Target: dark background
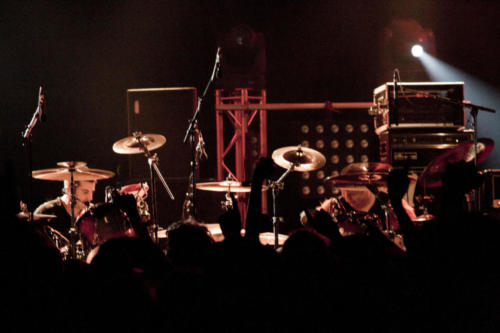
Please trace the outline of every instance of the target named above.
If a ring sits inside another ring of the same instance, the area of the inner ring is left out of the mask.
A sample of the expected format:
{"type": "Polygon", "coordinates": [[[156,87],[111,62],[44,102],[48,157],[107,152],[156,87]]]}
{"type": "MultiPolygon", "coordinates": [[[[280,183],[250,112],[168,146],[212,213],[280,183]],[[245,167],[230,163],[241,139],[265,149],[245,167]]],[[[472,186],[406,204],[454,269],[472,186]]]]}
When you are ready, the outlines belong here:
{"type": "MultiPolygon", "coordinates": [[[[39,85],[45,88],[48,118],[33,131],[33,169],[54,168],[57,162],[71,160],[86,161],[91,168],[111,170],[117,173],[116,178],[98,183],[95,201],[103,201],[104,186],[128,182],[121,169],[127,157],[113,153],[112,144],[127,135],[125,92],[129,88],[174,87],[188,86],[197,88],[200,95],[210,76],[220,35],[236,24],[245,23],[264,36],[266,52],[266,74],[268,102],[371,102],[374,87],[393,79],[382,67],[380,35],[383,29],[395,18],[414,18],[425,28],[434,30],[437,58],[468,73],[493,87],[500,86],[500,63],[497,58],[500,47],[500,2],[492,1],[279,1],[16,1],[2,1],[0,12],[0,30],[2,41],[0,56],[0,110],[2,117],[0,133],[2,159],[13,161],[18,182],[16,195],[25,201],[29,200],[29,188],[27,155],[21,139],[21,133],[29,122],[36,108],[39,85]]],[[[212,87],[202,105],[200,122],[208,147],[209,159],[201,164],[201,174],[206,179],[216,176],[214,91],[212,87]]],[[[32,207],[60,193],[61,183],[34,180],[32,207]]],[[[184,131],[192,111],[187,107],[185,112],[165,113],[165,118],[157,121],[175,121],[184,131]]],[[[168,147],[186,155],[190,148],[180,142],[167,141],[168,147]]],[[[483,167],[498,168],[498,150],[496,148],[483,167]]],[[[284,123],[270,116],[269,137],[284,123]]],[[[174,156],[160,162],[168,175],[169,166],[178,162],[174,156]]],[[[269,140],[269,152],[286,143],[269,140]]],[[[404,68],[400,68],[403,82],[405,78],[404,68]]],[[[297,144],[295,137],[287,145],[297,144]]],[[[186,164],[185,177],[190,172],[186,164]]]]}

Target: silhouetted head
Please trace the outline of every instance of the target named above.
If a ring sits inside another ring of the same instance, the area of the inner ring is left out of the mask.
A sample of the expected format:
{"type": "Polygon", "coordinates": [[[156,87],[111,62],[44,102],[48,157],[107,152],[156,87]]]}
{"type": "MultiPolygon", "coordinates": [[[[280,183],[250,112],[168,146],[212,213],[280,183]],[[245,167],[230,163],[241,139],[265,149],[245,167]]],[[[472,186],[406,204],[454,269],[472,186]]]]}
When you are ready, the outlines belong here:
{"type": "Polygon", "coordinates": [[[201,224],[196,222],[176,222],[167,229],[167,256],[171,263],[175,266],[191,265],[198,266],[203,264],[207,258],[209,254],[213,240],[207,228],[201,224]]]}

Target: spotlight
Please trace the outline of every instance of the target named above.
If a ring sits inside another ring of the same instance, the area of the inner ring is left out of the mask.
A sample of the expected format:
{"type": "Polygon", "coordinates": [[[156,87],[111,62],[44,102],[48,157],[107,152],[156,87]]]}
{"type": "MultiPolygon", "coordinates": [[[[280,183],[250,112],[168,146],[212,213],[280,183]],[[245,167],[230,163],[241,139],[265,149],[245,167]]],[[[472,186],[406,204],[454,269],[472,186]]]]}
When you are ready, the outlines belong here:
{"type": "Polygon", "coordinates": [[[422,46],[418,44],[416,44],[411,48],[411,52],[413,56],[417,58],[421,56],[424,52],[424,50],[422,46]]]}

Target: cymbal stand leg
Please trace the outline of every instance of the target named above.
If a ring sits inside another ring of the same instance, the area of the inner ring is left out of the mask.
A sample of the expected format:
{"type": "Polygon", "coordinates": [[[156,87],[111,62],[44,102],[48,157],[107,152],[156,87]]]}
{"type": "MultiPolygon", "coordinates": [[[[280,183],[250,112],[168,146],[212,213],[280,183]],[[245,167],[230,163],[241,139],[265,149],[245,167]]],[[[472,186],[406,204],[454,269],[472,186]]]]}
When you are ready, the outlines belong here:
{"type": "Polygon", "coordinates": [[[156,153],[148,158],[148,162],[150,169],[150,175],[152,187],[152,202],[153,200],[152,208],[153,212],[152,217],[153,224],[152,225],[154,234],[153,237],[153,241],[158,243],[158,232],[157,209],[157,204],[156,185],[156,181],[155,174],[163,185],[172,200],[176,199],[173,194],[160,171],[158,165],[158,159],[156,153]]]}
{"type": "Polygon", "coordinates": [[[156,223],[157,213],[156,192],[156,186],[154,174],[152,165],[152,161],[149,157],[148,159],[148,163],[150,172],[151,192],[152,209],[151,210],[151,220],[152,224],[153,232],[152,238],[154,243],[158,243],[158,224],[156,223]]]}

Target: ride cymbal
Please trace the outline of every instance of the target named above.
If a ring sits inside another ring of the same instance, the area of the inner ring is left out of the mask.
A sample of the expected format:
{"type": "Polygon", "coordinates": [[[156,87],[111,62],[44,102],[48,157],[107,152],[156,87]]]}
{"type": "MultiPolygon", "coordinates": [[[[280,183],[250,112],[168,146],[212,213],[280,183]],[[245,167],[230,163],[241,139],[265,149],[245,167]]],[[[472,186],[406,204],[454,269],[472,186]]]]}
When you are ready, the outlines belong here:
{"type": "Polygon", "coordinates": [[[163,135],[157,134],[142,134],[138,136],[132,136],[124,138],[119,140],[113,144],[113,152],[120,154],[139,154],[144,152],[143,145],[149,151],[159,148],[165,144],[166,139],[163,135]]]}
{"type": "MultiPolygon", "coordinates": [[[[456,163],[462,161],[469,162],[474,159],[474,142],[464,142],[455,147],[448,150],[433,160],[426,166],[419,179],[422,186],[428,188],[439,187],[442,185],[441,178],[449,164],[456,163]]],[[[487,138],[479,138],[477,141],[477,165],[486,159],[494,148],[494,140],[487,138]]]]}
{"type": "Polygon", "coordinates": [[[272,156],[273,161],[279,166],[286,169],[289,169],[293,167],[293,171],[306,172],[313,171],[322,168],[326,162],[325,156],[321,153],[311,148],[304,147],[298,146],[289,146],[280,148],[273,151],[272,156]]]}

